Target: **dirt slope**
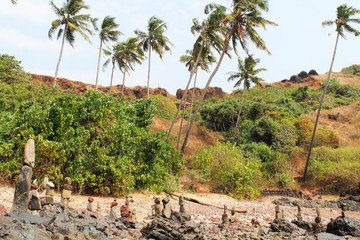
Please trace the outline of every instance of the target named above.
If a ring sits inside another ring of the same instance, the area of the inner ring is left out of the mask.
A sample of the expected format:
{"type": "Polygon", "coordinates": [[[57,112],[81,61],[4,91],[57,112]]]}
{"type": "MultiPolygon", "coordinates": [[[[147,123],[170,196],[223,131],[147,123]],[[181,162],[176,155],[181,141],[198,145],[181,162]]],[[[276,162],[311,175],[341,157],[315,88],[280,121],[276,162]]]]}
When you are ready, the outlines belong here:
{"type": "MultiPolygon", "coordinates": [[[[339,139],[339,147],[358,146],[360,145],[360,101],[354,103],[347,106],[344,106],[329,110],[322,110],[319,121],[319,126],[320,128],[325,126],[335,132],[339,139]],[[327,114],[336,114],[340,113],[338,120],[329,119],[327,114]]],[[[315,121],[316,116],[318,111],[313,111],[312,113],[304,116],[306,118],[312,120],[310,121],[315,121]]]]}
{"type": "MultiPolygon", "coordinates": [[[[217,141],[221,139],[221,135],[216,133],[209,130],[204,126],[201,126],[195,123],[194,127],[192,129],[186,149],[184,153],[185,158],[193,155],[204,147],[210,145],[214,145],[217,141]]],[[[173,121],[160,119],[159,117],[154,117],[154,123],[150,126],[151,130],[155,131],[164,130],[169,130],[172,122],[173,121]]],[[[173,128],[171,136],[176,136],[177,138],[179,132],[181,120],[179,117],[173,128]]],[[[184,139],[186,134],[185,129],[187,127],[188,121],[184,120],[182,131],[180,147],[181,148],[184,139]]],[[[173,143],[176,148],[177,145],[177,141],[173,143]]]]}
{"type": "MultiPolygon", "coordinates": [[[[333,73],[332,72],[331,77],[336,77],[342,85],[343,84],[353,84],[359,86],[360,86],[360,76],[352,75],[341,73],[333,73]]],[[[319,81],[327,80],[328,74],[320,74],[322,75],[311,76],[315,79],[319,81]]]]}

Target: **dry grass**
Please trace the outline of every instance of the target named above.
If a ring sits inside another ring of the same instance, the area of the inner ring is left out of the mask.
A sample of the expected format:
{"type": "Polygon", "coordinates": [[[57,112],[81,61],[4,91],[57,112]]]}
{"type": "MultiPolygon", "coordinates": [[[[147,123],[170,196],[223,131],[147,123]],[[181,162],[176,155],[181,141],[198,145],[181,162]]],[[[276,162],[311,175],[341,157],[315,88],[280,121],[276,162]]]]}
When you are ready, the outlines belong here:
{"type": "MultiPolygon", "coordinates": [[[[343,147],[360,146],[360,101],[354,103],[349,105],[336,108],[329,110],[322,110],[319,121],[319,128],[325,127],[335,132],[339,139],[339,147],[343,147]],[[339,111],[340,115],[337,121],[328,118],[328,114],[337,114],[339,111]]],[[[304,116],[306,118],[314,121],[316,117],[317,111],[313,111],[312,113],[304,116]]]]}
{"type": "MultiPolygon", "coordinates": [[[[332,72],[331,77],[336,77],[342,85],[343,84],[353,84],[357,86],[360,86],[360,76],[351,75],[347,74],[339,73],[333,73],[332,72]]],[[[326,74],[316,75],[312,76],[315,80],[322,81],[326,80],[328,76],[327,72],[326,74]]]]}
{"type": "MultiPolygon", "coordinates": [[[[186,157],[192,156],[204,147],[209,145],[213,145],[223,137],[209,130],[204,126],[200,126],[196,122],[192,129],[190,137],[184,155],[186,157]]],[[[152,131],[169,130],[172,121],[160,119],[159,117],[155,117],[154,122],[150,127],[152,131]]],[[[179,117],[175,124],[171,135],[177,137],[179,132],[181,119],[179,117]]],[[[186,129],[188,121],[184,120],[183,124],[180,147],[182,146],[183,139],[185,138],[186,133],[186,129]]],[[[177,141],[173,144],[177,145],[177,141]]]]}

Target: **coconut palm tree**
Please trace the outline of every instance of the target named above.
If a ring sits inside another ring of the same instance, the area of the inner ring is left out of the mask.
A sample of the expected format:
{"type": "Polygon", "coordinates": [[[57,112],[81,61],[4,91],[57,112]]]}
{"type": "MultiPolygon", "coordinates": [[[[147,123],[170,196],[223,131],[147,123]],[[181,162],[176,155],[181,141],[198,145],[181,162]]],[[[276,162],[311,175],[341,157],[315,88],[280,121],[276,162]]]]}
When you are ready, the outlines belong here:
{"type": "Polygon", "coordinates": [[[126,73],[129,73],[129,69],[130,70],[134,71],[134,64],[139,63],[137,64],[141,64],[144,59],[144,53],[141,47],[141,44],[139,44],[139,39],[136,37],[130,37],[124,42],[119,43],[117,49],[116,58],[115,58],[119,65],[120,69],[123,73],[122,96],[124,93],[125,79],[126,73]]]}
{"type": "MultiPolygon", "coordinates": [[[[262,11],[268,11],[267,2],[266,0],[245,0],[239,1],[233,1],[233,5],[230,13],[219,17],[223,17],[222,26],[222,31],[225,39],[224,43],[224,47],[216,66],[209,78],[203,91],[196,108],[185,138],[181,151],[184,152],[193,125],[195,121],[195,117],[199,110],[208,88],[213,78],[217,72],[225,55],[228,51],[230,42],[232,42],[233,49],[237,55],[237,42],[239,42],[242,48],[250,58],[251,56],[248,54],[247,43],[249,39],[258,48],[265,51],[270,54],[264,41],[257,32],[255,28],[261,27],[265,29],[266,25],[278,25],[262,17],[262,11]]],[[[225,9],[227,8],[217,4],[208,4],[205,8],[205,13],[209,14],[211,12],[218,11],[218,8],[225,9]]]]}
{"type": "Polygon", "coordinates": [[[323,26],[330,26],[335,25],[337,34],[333,55],[328,76],[324,88],[323,93],[321,98],[315,123],[312,137],[307,158],[303,179],[304,183],[306,181],[306,177],[310,158],[318,123],[323,102],[329,82],[333,65],[335,58],[339,37],[340,36],[345,39],[345,32],[359,36],[360,34],[359,30],[354,28],[349,24],[354,23],[360,24],[360,18],[354,18],[355,14],[360,14],[360,10],[352,7],[348,7],[345,3],[337,8],[337,17],[335,21],[327,20],[322,23],[323,26]]]}
{"type": "Polygon", "coordinates": [[[220,32],[220,24],[223,17],[226,9],[219,6],[219,8],[211,13],[208,18],[204,20],[201,25],[197,19],[193,19],[193,26],[191,27],[191,31],[194,36],[197,32],[199,35],[195,42],[193,49],[194,56],[198,56],[197,57],[192,67],[189,79],[182,98],[178,107],[178,109],[175,115],[168,133],[168,138],[169,138],[178,115],[183,103],[185,102],[185,98],[193,76],[197,68],[199,62],[201,58],[204,59],[207,53],[211,53],[211,48],[213,48],[219,52],[221,51],[224,43],[222,39],[219,34],[220,32]]]}
{"type": "Polygon", "coordinates": [[[106,56],[110,56],[110,57],[103,65],[103,71],[105,70],[110,63],[111,61],[112,65],[112,69],[110,85],[109,89],[109,93],[111,93],[111,89],[113,81],[114,74],[116,62],[118,65],[119,69],[123,67],[121,65],[124,63],[120,63],[116,61],[117,56],[119,52],[119,48],[120,48],[119,44],[118,44],[114,46],[113,47],[111,51],[109,50],[104,49],[104,53],[106,56]]]}
{"type": "Polygon", "coordinates": [[[11,0],[12,4],[15,4],[13,5],[17,4],[17,0],[11,0]]]}
{"type": "MultiPolygon", "coordinates": [[[[212,54],[207,52],[208,49],[204,49],[206,50],[203,50],[201,55],[195,53],[197,51],[185,50],[188,55],[184,55],[180,57],[180,62],[186,63],[185,64],[185,66],[188,67],[188,71],[192,72],[194,70],[195,77],[194,80],[193,90],[190,108],[189,113],[189,119],[191,119],[191,115],[193,106],[195,90],[197,78],[198,68],[200,66],[202,70],[208,71],[209,67],[209,65],[215,62],[216,62],[215,58],[212,54]],[[196,60],[198,55],[200,56],[197,66],[195,66],[196,60]]],[[[180,149],[179,148],[181,137],[183,122],[185,114],[185,110],[186,104],[184,104],[183,109],[183,110],[178,137],[177,149],[180,149]]],[[[183,103],[186,103],[187,94],[184,94],[185,98],[183,103]]],[[[188,120],[188,124],[187,128],[188,127],[190,123],[188,120]]],[[[193,47],[196,49],[198,48],[193,47]]]]}
{"type": "Polygon", "coordinates": [[[149,84],[150,82],[150,75],[151,53],[153,49],[159,56],[162,60],[165,51],[170,51],[170,46],[168,45],[173,45],[165,35],[164,35],[167,28],[166,22],[154,16],[149,19],[147,28],[148,32],[139,31],[141,30],[136,30],[135,32],[139,38],[144,51],[148,51],[148,57],[149,61],[148,66],[147,92],[147,98],[149,98],[150,92],[149,84]]]}
{"type": "Polygon", "coordinates": [[[228,73],[232,75],[228,78],[228,81],[238,80],[237,81],[234,86],[235,87],[239,87],[243,82],[243,86],[242,97],[240,107],[235,126],[233,138],[232,142],[233,144],[235,143],[236,135],[240,117],[242,110],[244,99],[245,94],[245,90],[250,88],[250,84],[253,83],[257,86],[262,86],[263,79],[256,76],[256,75],[262,71],[266,71],[266,69],[264,68],[255,69],[255,68],[257,64],[261,60],[257,59],[253,59],[249,57],[246,57],[244,63],[239,57],[238,60],[238,72],[236,72],[228,73]]]}
{"type": "Polygon", "coordinates": [[[99,72],[100,66],[100,62],[102,50],[103,43],[107,43],[111,41],[115,41],[114,42],[118,40],[118,36],[122,34],[121,32],[116,30],[116,29],[120,25],[115,22],[115,17],[106,16],[103,21],[101,25],[101,29],[99,35],[100,41],[100,45],[98,63],[96,79],[95,90],[96,92],[98,85],[99,72]]]}
{"type": "Polygon", "coordinates": [[[62,42],[59,59],[57,64],[54,81],[54,86],[55,88],[57,79],[59,67],[61,60],[65,41],[66,39],[73,48],[75,39],[75,32],[80,33],[87,41],[91,42],[88,34],[92,35],[94,33],[88,28],[92,24],[96,30],[96,24],[97,19],[90,16],[90,14],[78,14],[83,10],[89,9],[89,6],[85,4],[83,0],[66,0],[61,8],[57,7],[53,1],[50,2],[50,5],[53,9],[56,15],[60,18],[53,21],[50,29],[48,33],[49,38],[52,39],[54,32],[59,29],[57,36],[58,40],[62,35],[62,42]]]}

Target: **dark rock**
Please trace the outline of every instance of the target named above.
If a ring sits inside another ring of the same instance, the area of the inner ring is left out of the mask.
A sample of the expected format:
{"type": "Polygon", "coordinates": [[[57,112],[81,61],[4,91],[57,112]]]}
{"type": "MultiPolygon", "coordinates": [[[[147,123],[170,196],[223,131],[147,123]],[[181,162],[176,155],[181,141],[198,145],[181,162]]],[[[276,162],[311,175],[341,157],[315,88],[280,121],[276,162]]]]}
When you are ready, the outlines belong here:
{"type": "Polygon", "coordinates": [[[31,181],[33,170],[30,166],[24,165],[21,170],[17,180],[14,194],[14,198],[13,205],[11,211],[22,213],[24,213],[27,211],[29,203],[29,197],[31,185],[31,181]]]}
{"type": "Polygon", "coordinates": [[[351,218],[340,218],[340,217],[335,220],[330,222],[327,226],[326,232],[334,234],[341,236],[350,235],[354,237],[360,237],[360,220],[351,218]]]}
{"type": "Polygon", "coordinates": [[[318,75],[317,71],[313,69],[309,71],[308,74],[309,75],[318,75]]]}
{"type": "Polygon", "coordinates": [[[46,224],[51,220],[50,218],[46,218],[30,214],[31,213],[21,213],[11,212],[7,214],[4,216],[11,218],[11,219],[15,219],[19,221],[24,221],[31,224],[46,224]]]}
{"type": "Polygon", "coordinates": [[[294,224],[298,227],[304,229],[309,232],[310,232],[312,227],[311,224],[303,220],[295,220],[291,222],[294,224]]]}
{"type": "Polygon", "coordinates": [[[283,206],[294,206],[290,199],[288,198],[281,198],[279,199],[278,199],[272,202],[276,205],[283,206]]]}
{"type": "Polygon", "coordinates": [[[290,77],[290,81],[293,82],[298,82],[300,79],[295,75],[293,75],[290,77]]]}
{"type": "Polygon", "coordinates": [[[273,232],[286,232],[291,233],[297,229],[297,226],[295,224],[291,223],[285,219],[275,219],[271,224],[271,228],[273,232]]]}
{"type": "Polygon", "coordinates": [[[122,223],[128,228],[134,229],[138,228],[138,226],[137,222],[129,218],[125,217],[122,217],[115,220],[122,223]]]}
{"type": "Polygon", "coordinates": [[[321,232],[323,233],[318,233],[317,236],[317,240],[346,240],[346,238],[332,234],[328,233],[321,232]]]}
{"type": "Polygon", "coordinates": [[[305,71],[301,71],[298,75],[299,78],[303,79],[308,77],[308,73],[305,71]]]}

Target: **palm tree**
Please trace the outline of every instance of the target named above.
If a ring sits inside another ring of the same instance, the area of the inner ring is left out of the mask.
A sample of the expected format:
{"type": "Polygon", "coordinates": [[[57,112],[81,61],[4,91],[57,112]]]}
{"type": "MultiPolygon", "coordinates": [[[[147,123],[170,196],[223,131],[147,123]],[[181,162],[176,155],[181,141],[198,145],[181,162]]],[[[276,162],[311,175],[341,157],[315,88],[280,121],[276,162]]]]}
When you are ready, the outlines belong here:
{"type": "Polygon", "coordinates": [[[193,54],[197,57],[194,63],[187,67],[192,67],[189,79],[182,98],[178,107],[178,109],[175,115],[168,133],[168,138],[169,138],[178,115],[183,103],[185,102],[185,98],[193,76],[197,68],[200,59],[204,59],[207,53],[211,53],[211,48],[213,48],[219,52],[222,50],[224,43],[219,35],[220,29],[220,25],[225,9],[220,7],[216,11],[212,12],[207,19],[205,19],[201,25],[197,19],[193,19],[193,26],[191,27],[191,31],[194,36],[197,32],[199,35],[195,42],[193,49],[193,54]]]}
{"type": "Polygon", "coordinates": [[[119,65],[120,69],[123,73],[122,96],[124,93],[125,79],[126,73],[129,73],[129,69],[130,70],[134,71],[134,67],[133,65],[137,63],[141,65],[144,58],[144,53],[142,49],[141,48],[141,44],[139,44],[139,39],[136,37],[129,37],[125,42],[119,43],[117,49],[116,58],[115,58],[119,65]]]}
{"type": "Polygon", "coordinates": [[[11,0],[12,4],[15,4],[13,5],[17,4],[17,0],[11,0]]]}
{"type": "MultiPolygon", "coordinates": [[[[103,65],[103,70],[104,72],[111,61],[112,64],[112,71],[110,85],[109,89],[109,93],[111,93],[111,89],[113,81],[115,66],[117,62],[116,60],[119,48],[119,47],[118,43],[117,45],[113,46],[112,51],[104,49],[104,53],[106,56],[110,56],[110,57],[103,65]]],[[[119,69],[122,67],[118,64],[119,69]]]]}
{"type": "MultiPolygon", "coordinates": [[[[268,11],[267,2],[266,0],[249,0],[237,1],[233,0],[233,7],[230,13],[225,15],[226,16],[219,15],[219,17],[223,17],[222,26],[222,31],[225,39],[224,48],[221,54],[218,62],[215,68],[209,78],[203,91],[187,132],[181,151],[184,153],[188,139],[197,114],[199,110],[208,88],[213,78],[217,72],[225,55],[227,52],[231,41],[235,52],[238,56],[237,49],[237,40],[241,45],[242,49],[248,54],[247,45],[247,40],[251,40],[258,48],[265,51],[270,54],[264,41],[256,31],[255,27],[261,27],[265,29],[266,25],[278,25],[262,17],[262,11],[268,11]]],[[[219,4],[208,4],[205,9],[205,13],[217,11],[220,9],[227,9],[219,4]]]]}
{"type": "Polygon", "coordinates": [[[91,23],[96,30],[96,26],[95,24],[97,20],[96,18],[91,18],[90,14],[79,14],[80,11],[84,9],[89,9],[89,6],[85,4],[83,0],[66,0],[61,8],[57,7],[53,1],[50,2],[50,4],[56,14],[60,18],[53,21],[50,29],[48,33],[49,38],[52,39],[53,33],[59,28],[57,36],[58,40],[62,35],[62,42],[60,54],[56,69],[54,81],[54,86],[55,88],[57,79],[59,67],[61,61],[64,45],[66,39],[72,47],[74,43],[75,39],[74,33],[76,32],[80,33],[84,38],[90,42],[89,36],[85,33],[92,35],[94,33],[88,28],[91,23]],[[61,28],[62,25],[65,28],[61,28]]]}
{"type": "Polygon", "coordinates": [[[115,30],[120,25],[115,22],[115,17],[106,16],[103,21],[101,26],[101,30],[99,34],[100,40],[100,45],[98,63],[96,79],[95,90],[96,92],[98,85],[99,72],[100,66],[100,62],[102,50],[102,47],[103,43],[107,43],[111,41],[116,41],[118,40],[118,36],[122,34],[120,31],[115,30]]]}
{"type": "Polygon", "coordinates": [[[243,89],[241,102],[240,107],[235,126],[233,138],[232,142],[233,144],[235,143],[236,135],[240,117],[242,110],[244,99],[245,94],[245,90],[250,88],[250,86],[251,82],[258,86],[262,86],[263,79],[256,76],[256,75],[262,71],[266,71],[266,69],[264,68],[255,69],[255,68],[257,64],[261,60],[257,59],[253,59],[249,57],[246,57],[244,63],[239,57],[238,60],[238,68],[239,72],[236,72],[230,73],[231,75],[228,79],[228,81],[237,80],[237,81],[234,86],[235,87],[239,87],[243,82],[243,89]]]}
{"type": "Polygon", "coordinates": [[[337,17],[335,21],[329,20],[323,22],[322,25],[327,26],[336,25],[336,29],[337,35],[333,55],[328,76],[324,88],[323,93],[321,98],[315,123],[312,137],[310,145],[305,168],[304,173],[303,180],[305,183],[310,158],[318,123],[323,102],[329,82],[333,65],[335,58],[339,37],[340,36],[346,39],[344,32],[347,32],[356,36],[360,36],[360,32],[348,24],[353,23],[360,24],[360,18],[353,18],[353,15],[360,14],[360,10],[352,7],[348,7],[345,3],[337,8],[337,17]]]}
{"type": "Polygon", "coordinates": [[[150,78],[150,73],[151,53],[153,49],[159,56],[162,60],[165,51],[170,51],[169,45],[173,45],[169,40],[164,34],[167,28],[166,23],[162,20],[154,16],[149,19],[147,28],[148,32],[146,33],[139,30],[135,31],[139,38],[143,47],[144,51],[148,51],[148,56],[149,60],[148,67],[147,92],[147,98],[149,98],[150,92],[149,86],[150,78]]]}

